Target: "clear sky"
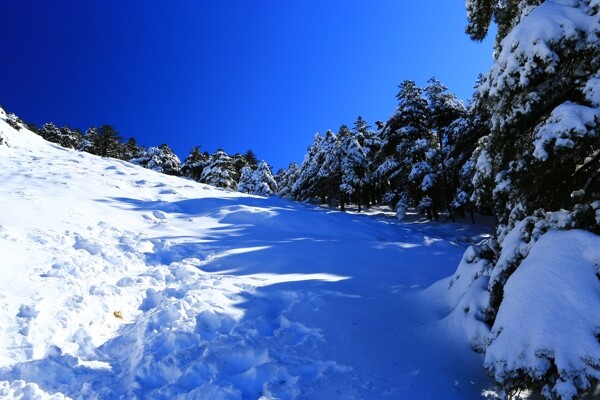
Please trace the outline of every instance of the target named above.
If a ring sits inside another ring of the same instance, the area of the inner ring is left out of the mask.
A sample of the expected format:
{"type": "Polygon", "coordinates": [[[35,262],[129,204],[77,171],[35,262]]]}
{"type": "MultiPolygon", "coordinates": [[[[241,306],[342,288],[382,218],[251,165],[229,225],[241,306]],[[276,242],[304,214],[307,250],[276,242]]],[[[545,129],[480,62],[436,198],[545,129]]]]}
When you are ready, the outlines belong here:
{"type": "Polygon", "coordinates": [[[151,146],[167,142],[183,160],[194,144],[211,153],[221,146],[230,154],[250,149],[277,169],[295,161],[300,162],[316,131],[337,130],[341,124],[352,125],[359,114],[373,126],[376,120],[386,120],[394,110],[398,83],[410,78],[422,86],[434,75],[465,101],[471,97],[477,74],[487,72],[492,63],[492,43],[489,39],[482,43],[471,42],[464,32],[466,17],[464,0],[404,1],[394,0],[179,0],[170,2],[154,0],[59,0],[49,1],[1,1],[0,26],[0,106],[37,125],[47,122],[84,129],[107,123],[115,126],[125,137],[134,136],[140,144],[151,146]]]}

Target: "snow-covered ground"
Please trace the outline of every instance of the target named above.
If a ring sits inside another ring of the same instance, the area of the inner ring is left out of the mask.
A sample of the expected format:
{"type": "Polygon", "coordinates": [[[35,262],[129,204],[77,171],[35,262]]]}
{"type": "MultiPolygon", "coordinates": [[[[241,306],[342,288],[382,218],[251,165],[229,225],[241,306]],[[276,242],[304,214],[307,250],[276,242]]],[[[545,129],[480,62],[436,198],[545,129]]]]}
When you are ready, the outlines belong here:
{"type": "Polygon", "coordinates": [[[466,339],[441,320],[449,310],[423,289],[454,272],[467,245],[481,239],[490,229],[466,224],[401,223],[383,214],[338,213],[274,198],[262,198],[224,191],[190,181],[160,174],[130,164],[56,147],[24,129],[15,131],[0,119],[0,133],[6,143],[0,147],[0,398],[63,398],[316,399],[475,399],[492,386],[483,369],[483,357],[472,352],[466,339]]]}

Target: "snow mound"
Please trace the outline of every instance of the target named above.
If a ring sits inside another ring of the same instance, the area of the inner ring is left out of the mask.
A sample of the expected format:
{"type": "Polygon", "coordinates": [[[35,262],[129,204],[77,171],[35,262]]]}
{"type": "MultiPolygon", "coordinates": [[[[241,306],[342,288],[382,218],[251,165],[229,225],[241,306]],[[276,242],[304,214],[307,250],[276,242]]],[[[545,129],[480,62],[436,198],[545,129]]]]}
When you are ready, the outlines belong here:
{"type": "Polygon", "coordinates": [[[564,399],[569,399],[577,395],[577,388],[586,389],[590,387],[589,377],[600,379],[600,345],[598,338],[600,331],[600,279],[600,237],[584,231],[573,230],[564,232],[554,231],[547,233],[536,242],[523,262],[507,281],[504,291],[504,298],[493,326],[485,356],[485,366],[493,372],[497,381],[503,382],[512,378],[515,371],[523,372],[536,380],[548,375],[555,375],[556,384],[543,390],[564,399]]]}

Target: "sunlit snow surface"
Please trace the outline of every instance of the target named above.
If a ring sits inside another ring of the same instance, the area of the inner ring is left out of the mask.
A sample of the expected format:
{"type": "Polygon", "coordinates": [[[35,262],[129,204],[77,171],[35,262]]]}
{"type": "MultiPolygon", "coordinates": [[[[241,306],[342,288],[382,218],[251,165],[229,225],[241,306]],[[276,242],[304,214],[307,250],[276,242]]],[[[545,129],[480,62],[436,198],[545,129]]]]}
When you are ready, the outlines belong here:
{"type": "Polygon", "coordinates": [[[467,245],[481,239],[484,228],[466,224],[400,223],[382,213],[344,214],[277,199],[247,196],[160,174],[126,163],[59,148],[23,129],[17,133],[0,118],[0,134],[10,147],[0,144],[0,398],[62,398],[317,399],[475,399],[492,386],[482,368],[483,358],[471,351],[465,339],[440,322],[448,311],[421,290],[453,273],[467,245]]]}

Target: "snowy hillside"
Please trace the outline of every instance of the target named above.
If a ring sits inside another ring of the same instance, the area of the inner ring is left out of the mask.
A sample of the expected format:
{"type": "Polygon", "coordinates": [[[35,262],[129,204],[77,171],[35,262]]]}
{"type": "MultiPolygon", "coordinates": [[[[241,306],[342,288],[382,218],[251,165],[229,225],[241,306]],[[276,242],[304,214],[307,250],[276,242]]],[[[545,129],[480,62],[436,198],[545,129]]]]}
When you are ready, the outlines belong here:
{"type": "Polygon", "coordinates": [[[17,132],[0,118],[0,245],[0,398],[179,398],[202,399],[440,399],[479,398],[491,385],[482,367],[483,357],[472,352],[465,338],[453,334],[441,320],[447,310],[422,290],[454,272],[468,243],[481,239],[480,227],[456,225],[402,224],[384,215],[341,214],[273,198],[264,198],[223,191],[187,180],[163,175],[123,162],[60,148],[23,129],[17,132]]]}

